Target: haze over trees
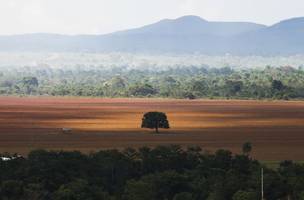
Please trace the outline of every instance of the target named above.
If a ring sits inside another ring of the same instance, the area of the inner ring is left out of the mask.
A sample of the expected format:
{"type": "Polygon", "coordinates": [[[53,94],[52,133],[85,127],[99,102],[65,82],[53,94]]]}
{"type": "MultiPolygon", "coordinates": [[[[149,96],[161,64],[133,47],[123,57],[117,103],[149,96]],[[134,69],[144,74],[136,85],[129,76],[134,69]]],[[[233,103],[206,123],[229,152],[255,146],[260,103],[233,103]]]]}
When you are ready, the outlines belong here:
{"type": "Polygon", "coordinates": [[[10,1],[0,3],[2,26],[1,33],[19,33],[15,35],[0,35],[0,149],[23,152],[25,156],[0,152],[0,200],[260,200],[291,200],[304,200],[304,162],[282,161],[273,165],[272,161],[259,161],[254,158],[303,158],[300,140],[304,141],[304,112],[299,112],[304,106],[304,17],[286,19],[271,25],[266,25],[249,22],[229,22],[209,21],[195,15],[183,16],[173,19],[165,19],[137,28],[105,34],[99,34],[122,27],[127,27],[165,16],[175,16],[179,14],[192,13],[225,20],[224,13],[231,19],[250,19],[267,23],[284,16],[299,16],[299,10],[303,9],[304,3],[272,1],[255,3],[250,0],[243,5],[243,0],[227,1],[200,0],[159,2],[148,5],[146,1],[116,1],[110,4],[107,0],[77,1],[62,0],[55,2],[50,0],[10,1]],[[154,109],[164,110],[172,116],[175,134],[157,134],[171,127],[166,113],[157,111],[142,113],[154,109]],[[248,142],[236,147],[245,138],[250,139],[255,143],[248,142]],[[227,146],[234,151],[214,148],[219,146],[227,146]],[[267,101],[241,101],[228,99],[261,100],[267,101]],[[144,128],[155,134],[142,134],[144,128]],[[206,150],[192,144],[206,145],[206,150]],[[54,150],[33,149],[35,146],[54,150]],[[82,32],[98,34],[76,35],[82,32]],[[254,145],[261,149],[253,152],[254,145]],[[50,98],[56,96],[63,96],[69,98],[50,98]],[[220,99],[215,102],[203,99],[220,99]],[[145,98],[169,98],[159,100],[145,98]],[[143,114],[142,119],[138,119],[138,114],[143,114]],[[131,98],[114,100],[110,98],[131,98]],[[170,144],[162,147],[156,144],[170,144]],[[95,98],[80,98],[76,97],[99,97],[95,98]],[[285,100],[271,102],[267,100],[285,100]],[[112,146],[118,149],[106,149],[112,146]],[[127,146],[135,147],[122,149],[127,146]]]}
{"type": "Polygon", "coordinates": [[[0,68],[0,95],[38,95],[61,96],[81,96],[104,97],[157,97],[186,99],[205,98],[216,98],[257,99],[300,99],[304,98],[304,67],[293,68],[289,66],[281,67],[272,67],[268,66],[261,69],[252,68],[248,69],[227,67],[218,68],[214,68],[207,66],[179,66],[160,69],[147,68],[141,69],[134,69],[123,66],[107,68],[108,67],[70,67],[66,69],[61,68],[39,67],[24,67],[0,68]]]}

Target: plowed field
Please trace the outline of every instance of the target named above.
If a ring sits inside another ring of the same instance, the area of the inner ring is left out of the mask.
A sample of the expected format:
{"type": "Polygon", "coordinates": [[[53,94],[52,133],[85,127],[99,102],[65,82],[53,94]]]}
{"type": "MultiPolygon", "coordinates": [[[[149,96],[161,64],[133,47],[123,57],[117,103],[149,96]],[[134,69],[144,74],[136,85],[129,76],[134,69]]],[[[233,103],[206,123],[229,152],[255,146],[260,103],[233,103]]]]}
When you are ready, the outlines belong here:
{"type": "Polygon", "coordinates": [[[241,144],[248,141],[253,142],[253,156],[258,159],[267,160],[282,160],[287,159],[304,160],[304,102],[282,101],[247,101],[225,100],[178,100],[156,99],[115,99],[81,98],[58,98],[36,97],[27,98],[13,97],[0,97],[0,151],[15,152],[25,154],[30,150],[39,148],[73,150],[80,150],[84,152],[93,151],[104,148],[140,147],[146,145],[153,146],[162,144],[199,145],[210,151],[220,148],[230,149],[234,152],[240,152],[241,144]],[[161,134],[154,134],[153,130],[140,129],[142,114],[149,111],[161,111],[167,113],[171,129],[162,131],[161,134]],[[62,133],[62,128],[73,128],[71,133],[62,133]]]}

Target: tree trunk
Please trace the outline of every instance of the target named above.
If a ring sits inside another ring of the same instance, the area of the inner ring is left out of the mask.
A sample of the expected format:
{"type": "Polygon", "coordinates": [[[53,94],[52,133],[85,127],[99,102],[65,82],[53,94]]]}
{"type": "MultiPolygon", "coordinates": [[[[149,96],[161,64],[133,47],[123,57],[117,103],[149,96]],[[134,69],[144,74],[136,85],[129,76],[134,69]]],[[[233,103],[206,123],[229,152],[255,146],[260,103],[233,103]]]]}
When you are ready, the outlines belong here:
{"type": "Polygon", "coordinates": [[[158,133],[159,133],[159,129],[158,131],[159,126],[159,122],[157,121],[156,120],[155,127],[155,132],[158,133]]]}
{"type": "Polygon", "coordinates": [[[158,126],[156,126],[155,131],[157,133],[159,133],[158,126]]]}

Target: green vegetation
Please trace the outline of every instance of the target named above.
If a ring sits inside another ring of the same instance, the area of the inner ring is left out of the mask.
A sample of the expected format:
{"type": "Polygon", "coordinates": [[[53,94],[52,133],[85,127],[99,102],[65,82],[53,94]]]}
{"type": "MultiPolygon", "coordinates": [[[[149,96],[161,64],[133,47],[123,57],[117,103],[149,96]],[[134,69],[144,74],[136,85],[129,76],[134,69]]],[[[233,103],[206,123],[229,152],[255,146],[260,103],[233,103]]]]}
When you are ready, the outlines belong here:
{"type": "Polygon", "coordinates": [[[303,67],[296,68],[288,67],[266,67],[263,69],[233,69],[229,67],[219,68],[211,68],[207,66],[192,66],[187,67],[178,66],[161,69],[130,69],[126,67],[117,67],[107,68],[99,67],[85,68],[77,67],[65,69],[45,67],[32,67],[0,69],[0,95],[39,95],[62,96],[83,96],[106,97],[154,97],[177,98],[186,98],[190,99],[199,98],[225,98],[248,99],[300,99],[304,98],[304,72],[303,67]]]}
{"type": "Polygon", "coordinates": [[[159,133],[159,128],[169,129],[169,122],[168,122],[166,114],[161,112],[147,112],[149,113],[145,113],[142,120],[142,124],[141,126],[142,128],[146,128],[155,129],[155,132],[158,133],[159,133]]]}
{"type": "Polygon", "coordinates": [[[137,150],[129,148],[122,151],[114,150],[105,150],[86,155],[79,152],[71,152],[36,150],[31,152],[26,158],[16,156],[2,155],[7,158],[11,157],[11,160],[0,160],[0,199],[25,200],[133,200],[252,200],[260,199],[261,168],[264,167],[264,191],[266,200],[289,199],[303,199],[304,189],[304,165],[286,161],[280,163],[277,169],[268,168],[245,154],[239,155],[234,155],[228,150],[218,150],[213,154],[203,151],[198,147],[190,147],[186,149],[174,145],[170,146],[161,146],[154,148],[143,147],[137,150]]]}
{"type": "Polygon", "coordinates": [[[250,153],[252,149],[252,144],[249,142],[247,142],[243,144],[242,149],[243,154],[244,154],[248,156],[250,153]]]}

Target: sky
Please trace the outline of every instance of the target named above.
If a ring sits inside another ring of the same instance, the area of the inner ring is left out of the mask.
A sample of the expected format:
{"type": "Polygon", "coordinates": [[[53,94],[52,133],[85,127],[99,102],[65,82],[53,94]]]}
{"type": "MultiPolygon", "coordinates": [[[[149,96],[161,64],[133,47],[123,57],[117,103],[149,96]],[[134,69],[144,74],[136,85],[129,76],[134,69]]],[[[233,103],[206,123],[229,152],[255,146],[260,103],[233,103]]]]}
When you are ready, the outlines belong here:
{"type": "Polygon", "coordinates": [[[270,25],[285,19],[304,16],[304,0],[0,0],[0,35],[31,33],[42,33],[79,34],[101,34],[138,27],[156,22],[167,18],[172,19],[187,15],[196,15],[210,21],[247,21],[270,25]]]}

